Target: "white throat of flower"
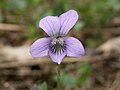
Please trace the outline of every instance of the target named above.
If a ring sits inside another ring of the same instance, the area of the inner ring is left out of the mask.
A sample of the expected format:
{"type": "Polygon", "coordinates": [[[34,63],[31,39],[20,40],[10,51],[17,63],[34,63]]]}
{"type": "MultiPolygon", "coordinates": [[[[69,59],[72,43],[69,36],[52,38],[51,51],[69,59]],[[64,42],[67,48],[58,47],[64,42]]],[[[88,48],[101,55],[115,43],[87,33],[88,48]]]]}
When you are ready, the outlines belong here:
{"type": "Polygon", "coordinates": [[[65,48],[65,43],[62,37],[54,37],[52,40],[50,47],[53,53],[57,54],[60,53],[64,52],[64,51],[66,47],[65,48]]]}

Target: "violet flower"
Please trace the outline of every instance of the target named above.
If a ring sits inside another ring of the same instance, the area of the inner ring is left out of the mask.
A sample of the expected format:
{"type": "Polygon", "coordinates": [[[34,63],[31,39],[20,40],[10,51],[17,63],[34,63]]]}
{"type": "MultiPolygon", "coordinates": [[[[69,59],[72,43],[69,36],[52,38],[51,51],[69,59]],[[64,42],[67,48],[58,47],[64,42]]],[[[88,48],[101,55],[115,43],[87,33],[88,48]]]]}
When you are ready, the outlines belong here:
{"type": "Polygon", "coordinates": [[[74,10],[69,10],[58,17],[58,16],[47,16],[44,18],[40,20],[39,25],[49,36],[50,37],[45,38],[41,38],[35,41],[32,45],[30,49],[30,52],[33,57],[38,57],[47,56],[49,54],[51,58],[53,61],[54,62],[59,64],[63,61],[62,60],[65,56],[76,57],[78,58],[85,54],[84,48],[81,42],[77,39],[73,37],[66,36],[66,35],[69,31],[75,24],[78,19],[78,15],[76,11],[74,10]]]}

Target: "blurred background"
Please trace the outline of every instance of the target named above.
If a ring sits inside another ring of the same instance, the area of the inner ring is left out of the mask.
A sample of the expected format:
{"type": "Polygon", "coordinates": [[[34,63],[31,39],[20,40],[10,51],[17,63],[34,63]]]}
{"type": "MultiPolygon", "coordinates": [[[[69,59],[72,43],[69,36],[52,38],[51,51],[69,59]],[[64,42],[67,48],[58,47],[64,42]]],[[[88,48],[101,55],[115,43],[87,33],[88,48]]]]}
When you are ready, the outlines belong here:
{"type": "Polygon", "coordinates": [[[72,62],[62,63],[61,72],[61,76],[62,90],[120,90],[120,70],[119,72],[120,66],[120,0],[1,0],[0,3],[0,90],[55,90],[57,84],[56,75],[56,64],[50,62],[49,58],[45,58],[38,60],[33,59],[29,54],[29,47],[36,39],[47,36],[43,30],[39,28],[38,23],[43,17],[53,15],[58,16],[64,12],[68,10],[73,9],[77,11],[79,15],[79,20],[69,33],[68,35],[73,36],[79,39],[83,43],[86,50],[86,56],[82,57],[79,62],[72,62]]]}

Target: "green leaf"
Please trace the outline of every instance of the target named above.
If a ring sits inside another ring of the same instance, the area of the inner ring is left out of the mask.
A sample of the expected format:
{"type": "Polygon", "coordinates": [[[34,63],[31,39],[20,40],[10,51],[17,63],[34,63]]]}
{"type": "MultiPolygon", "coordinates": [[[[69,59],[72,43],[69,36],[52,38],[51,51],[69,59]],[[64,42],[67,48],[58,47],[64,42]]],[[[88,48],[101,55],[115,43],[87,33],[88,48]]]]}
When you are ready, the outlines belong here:
{"type": "Polygon", "coordinates": [[[23,10],[26,9],[27,5],[27,1],[25,0],[10,0],[6,3],[8,4],[7,7],[7,8],[12,10],[13,9],[23,10]]]}
{"type": "Polygon", "coordinates": [[[85,25],[85,23],[81,21],[77,22],[74,28],[77,30],[81,30],[85,25]]]}
{"type": "Polygon", "coordinates": [[[63,3],[61,2],[60,2],[56,4],[55,5],[53,9],[53,14],[58,16],[59,15],[65,11],[65,8],[63,3]]]}
{"type": "MultiPolygon", "coordinates": [[[[74,76],[69,74],[61,74],[61,84],[66,87],[67,86],[71,88],[73,88],[77,87],[77,77],[74,76]]],[[[57,83],[57,76],[54,76],[53,78],[57,83]]]]}
{"type": "Polygon", "coordinates": [[[61,82],[64,86],[68,86],[72,88],[75,87],[76,87],[76,83],[77,79],[76,77],[69,74],[63,74],[61,77],[61,82]]]}
{"type": "Polygon", "coordinates": [[[40,0],[32,0],[33,3],[38,4],[42,1],[40,0]]]}
{"type": "Polygon", "coordinates": [[[90,68],[89,64],[82,64],[79,69],[80,75],[78,78],[78,79],[77,83],[81,85],[86,88],[89,88],[88,79],[89,76],[91,71],[91,66],[90,68]]]}
{"type": "Polygon", "coordinates": [[[93,48],[97,46],[97,41],[96,40],[92,38],[88,38],[86,41],[86,43],[88,46],[93,48]]]}
{"type": "Polygon", "coordinates": [[[87,64],[81,64],[80,69],[79,67],[79,71],[82,73],[87,73],[88,75],[90,70],[91,72],[91,69],[89,65],[87,64]]]}
{"type": "Polygon", "coordinates": [[[34,26],[30,25],[29,25],[28,29],[29,27],[29,31],[26,36],[28,37],[28,39],[34,40],[38,38],[39,38],[40,35],[38,34],[34,26]]]}
{"type": "Polygon", "coordinates": [[[0,23],[3,22],[4,18],[3,14],[2,14],[0,10],[0,23]]]}
{"type": "Polygon", "coordinates": [[[38,90],[48,90],[47,87],[47,86],[46,82],[43,82],[38,88],[38,90]]]}
{"type": "Polygon", "coordinates": [[[108,3],[109,6],[115,11],[120,10],[120,1],[118,0],[109,0],[108,3]]]}

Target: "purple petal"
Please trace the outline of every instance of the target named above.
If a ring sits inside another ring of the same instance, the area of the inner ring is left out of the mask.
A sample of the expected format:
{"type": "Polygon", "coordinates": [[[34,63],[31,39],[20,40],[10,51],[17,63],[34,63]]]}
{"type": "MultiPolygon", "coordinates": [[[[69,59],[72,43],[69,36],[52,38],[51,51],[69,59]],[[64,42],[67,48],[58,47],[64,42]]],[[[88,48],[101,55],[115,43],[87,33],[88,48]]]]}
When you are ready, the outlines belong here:
{"type": "Polygon", "coordinates": [[[32,44],[32,46],[30,48],[30,52],[33,57],[38,57],[47,56],[48,54],[49,49],[49,45],[51,41],[51,38],[42,38],[37,40],[32,44]]]}
{"type": "Polygon", "coordinates": [[[65,56],[66,55],[66,51],[59,53],[61,52],[54,54],[56,53],[53,53],[50,49],[49,54],[50,56],[53,61],[54,62],[59,64],[63,61],[62,60],[65,56]]]}
{"type": "Polygon", "coordinates": [[[59,20],[60,18],[60,23],[62,27],[61,26],[60,34],[65,35],[67,34],[69,30],[73,27],[78,19],[78,15],[76,11],[74,10],[70,10],[66,12],[61,15],[60,14],[59,20]]]}
{"type": "Polygon", "coordinates": [[[67,56],[75,57],[79,57],[85,54],[85,51],[83,46],[81,42],[77,39],[73,37],[65,37],[64,40],[65,40],[66,46],[67,56]]]}
{"type": "Polygon", "coordinates": [[[49,36],[53,36],[59,33],[60,28],[60,24],[59,19],[57,16],[48,16],[40,20],[39,25],[49,36]]]}

